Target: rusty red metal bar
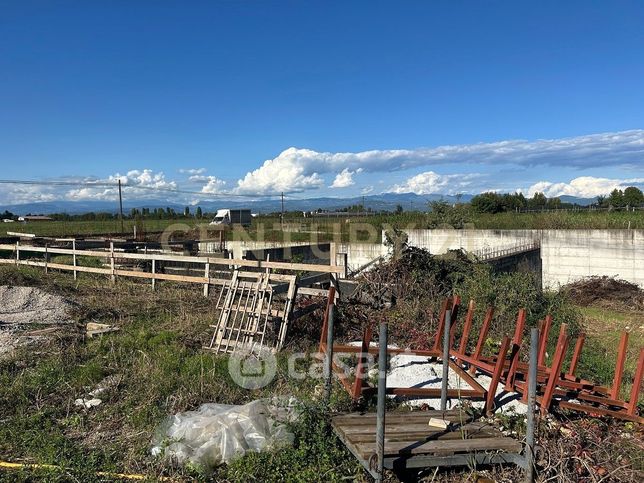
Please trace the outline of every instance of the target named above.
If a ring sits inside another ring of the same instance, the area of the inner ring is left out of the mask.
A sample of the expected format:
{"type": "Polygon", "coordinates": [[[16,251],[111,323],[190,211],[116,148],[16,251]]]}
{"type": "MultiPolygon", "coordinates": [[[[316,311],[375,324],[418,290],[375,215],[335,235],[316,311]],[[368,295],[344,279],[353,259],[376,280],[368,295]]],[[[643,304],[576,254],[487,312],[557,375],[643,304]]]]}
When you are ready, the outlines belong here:
{"type": "MultiPolygon", "coordinates": [[[[475,361],[480,359],[483,348],[490,326],[494,313],[494,307],[489,307],[487,310],[480,332],[476,347],[474,353],[472,357],[475,361]]],[[[476,371],[476,367],[473,363],[469,369],[470,374],[474,374],[476,371]]]]}
{"type": "Polygon", "coordinates": [[[547,347],[547,343],[550,329],[552,324],[552,317],[548,314],[543,321],[543,325],[540,332],[540,343],[538,357],[538,366],[545,366],[545,359],[547,347]]]}
{"type": "Polygon", "coordinates": [[[610,393],[610,397],[614,399],[618,399],[622,379],[624,366],[626,358],[629,333],[624,331],[621,336],[619,345],[618,350],[617,360],[613,382],[610,393]]]}
{"type": "Polygon", "coordinates": [[[505,388],[507,390],[514,390],[514,382],[519,362],[519,354],[521,346],[523,332],[525,327],[526,317],[526,309],[521,308],[518,313],[514,336],[512,343],[512,347],[510,359],[510,365],[506,379],[505,388]]]}
{"type": "Polygon", "coordinates": [[[470,300],[468,307],[468,311],[465,320],[458,351],[459,353],[464,354],[467,348],[467,345],[472,325],[475,308],[475,300],[470,300]]]}
{"type": "Polygon", "coordinates": [[[494,400],[497,388],[503,372],[505,359],[510,345],[510,339],[506,336],[502,341],[497,360],[487,394],[485,406],[485,410],[488,415],[491,414],[494,408],[494,400]]]}
{"type": "Polygon", "coordinates": [[[560,374],[569,340],[567,333],[567,324],[561,324],[560,332],[556,347],[550,374],[543,394],[541,405],[541,413],[544,414],[549,410],[556,385],[560,378],[560,374]]]}
{"type": "Polygon", "coordinates": [[[575,372],[579,361],[586,336],[585,333],[581,333],[577,338],[574,350],[569,369],[567,374],[574,377],[575,372]]]}

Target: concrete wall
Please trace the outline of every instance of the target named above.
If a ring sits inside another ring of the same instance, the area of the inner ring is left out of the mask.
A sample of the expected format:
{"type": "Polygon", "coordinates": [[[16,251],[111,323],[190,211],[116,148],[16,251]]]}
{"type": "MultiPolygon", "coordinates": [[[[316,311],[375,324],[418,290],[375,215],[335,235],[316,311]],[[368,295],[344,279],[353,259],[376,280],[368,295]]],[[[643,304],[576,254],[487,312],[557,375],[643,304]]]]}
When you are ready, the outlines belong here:
{"type": "Polygon", "coordinates": [[[432,253],[443,253],[450,249],[464,248],[469,251],[475,251],[487,248],[504,248],[537,240],[541,245],[541,252],[544,287],[555,288],[559,286],[588,276],[597,275],[615,276],[632,282],[644,287],[644,230],[408,230],[409,244],[427,249],[432,253]]]}
{"type": "Polygon", "coordinates": [[[349,275],[359,270],[359,269],[381,257],[386,257],[388,253],[388,248],[382,244],[378,243],[363,243],[356,242],[352,243],[346,243],[338,244],[338,253],[347,253],[347,267],[349,275]]]}

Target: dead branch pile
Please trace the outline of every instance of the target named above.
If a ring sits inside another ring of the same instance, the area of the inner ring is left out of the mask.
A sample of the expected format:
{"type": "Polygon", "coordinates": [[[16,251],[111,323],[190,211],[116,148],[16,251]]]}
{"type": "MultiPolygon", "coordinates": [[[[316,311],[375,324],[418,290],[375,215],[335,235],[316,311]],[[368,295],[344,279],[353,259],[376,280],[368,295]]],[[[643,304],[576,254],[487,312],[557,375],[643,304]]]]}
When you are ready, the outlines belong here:
{"type": "Polygon", "coordinates": [[[639,286],[630,282],[606,276],[593,276],[567,285],[563,288],[576,304],[585,305],[616,305],[630,309],[640,310],[644,310],[644,290],[640,289],[639,286]]]}
{"type": "Polygon", "coordinates": [[[363,274],[359,279],[359,284],[352,297],[353,301],[376,309],[389,308],[396,305],[397,300],[411,300],[416,298],[420,295],[433,295],[437,299],[441,299],[452,291],[453,287],[472,274],[476,262],[472,260],[461,250],[452,250],[445,255],[437,256],[430,254],[427,250],[405,246],[399,255],[386,262],[380,264],[363,274]]]}
{"type": "Polygon", "coordinates": [[[623,423],[608,419],[604,420],[583,417],[578,419],[559,422],[547,419],[542,425],[539,437],[540,443],[537,449],[537,463],[540,481],[583,482],[640,482],[644,476],[644,446],[642,442],[641,433],[637,428],[629,428],[623,423]]]}

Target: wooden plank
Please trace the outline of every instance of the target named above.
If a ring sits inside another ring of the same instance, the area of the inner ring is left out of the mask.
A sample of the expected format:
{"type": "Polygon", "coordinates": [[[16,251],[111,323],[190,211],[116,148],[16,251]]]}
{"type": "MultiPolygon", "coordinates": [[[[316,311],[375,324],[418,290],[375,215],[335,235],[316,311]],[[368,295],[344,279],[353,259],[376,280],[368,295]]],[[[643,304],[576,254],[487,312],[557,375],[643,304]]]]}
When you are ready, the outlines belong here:
{"type": "MultiPolygon", "coordinates": [[[[387,424],[399,422],[411,422],[426,421],[432,417],[444,419],[450,421],[465,421],[471,418],[466,411],[462,410],[454,409],[443,411],[438,410],[418,411],[400,411],[388,412],[386,418],[387,424]]],[[[342,424],[347,421],[351,421],[352,424],[371,424],[375,425],[376,417],[376,412],[369,412],[365,413],[343,413],[336,415],[331,419],[342,424]]]]}
{"type": "MultiPolygon", "coordinates": [[[[386,424],[385,435],[397,435],[402,436],[414,433],[422,433],[421,436],[428,436],[441,434],[446,432],[445,429],[434,427],[428,424],[431,418],[428,417],[423,420],[416,423],[406,423],[386,424]]],[[[351,425],[350,423],[340,424],[336,423],[336,427],[340,429],[348,438],[353,440],[357,435],[366,435],[375,438],[376,432],[376,424],[366,425],[351,425]]],[[[468,422],[461,424],[449,422],[453,427],[449,432],[481,432],[487,430],[492,430],[495,428],[488,423],[480,422],[468,422]]],[[[418,439],[416,436],[413,440],[418,439]]]]}
{"type": "MultiPolygon", "coordinates": [[[[178,256],[158,254],[124,253],[118,253],[114,258],[123,259],[172,261],[186,263],[209,263],[212,265],[224,266],[234,265],[241,267],[250,267],[260,269],[265,269],[269,268],[274,269],[323,273],[332,273],[337,274],[342,272],[344,268],[335,264],[327,265],[281,262],[274,262],[259,260],[229,259],[208,257],[184,256],[178,256]]],[[[110,258],[110,252],[106,252],[90,250],[76,250],[77,256],[89,256],[106,258],[110,258]]],[[[56,248],[48,249],[49,253],[73,255],[75,250],[70,249],[56,248]]],[[[39,252],[43,253],[47,250],[42,247],[27,246],[21,245],[21,250],[29,252],[39,252]]],[[[8,250],[14,252],[15,245],[0,244],[0,250],[8,250]]]]}
{"type": "MultiPolygon", "coordinates": [[[[500,436],[495,438],[470,439],[427,441],[418,441],[412,444],[405,442],[391,442],[385,445],[385,454],[389,456],[391,455],[422,454],[444,454],[467,453],[481,451],[499,451],[518,452],[522,451],[522,444],[518,441],[508,437],[504,437],[500,436]]],[[[362,454],[364,459],[368,459],[376,450],[376,444],[364,443],[355,444],[358,453],[362,454]]]]}
{"type": "MultiPolygon", "coordinates": [[[[430,432],[421,430],[415,431],[395,432],[389,431],[389,427],[385,432],[385,442],[414,444],[419,441],[448,441],[453,440],[493,438],[497,437],[501,434],[489,427],[485,428],[480,428],[473,425],[467,425],[451,430],[442,430],[430,432]]],[[[342,432],[347,440],[353,444],[364,444],[375,443],[376,439],[376,432],[368,433],[354,433],[345,431],[348,428],[335,427],[337,432],[342,432]]],[[[424,429],[428,429],[427,424],[424,429]]]]}
{"type": "MultiPolygon", "coordinates": [[[[421,420],[410,422],[405,421],[392,423],[386,422],[385,434],[406,434],[412,432],[421,432],[428,435],[445,432],[445,429],[431,426],[428,424],[430,420],[439,418],[426,417],[421,420]]],[[[370,435],[375,437],[376,431],[376,424],[352,424],[350,419],[341,424],[334,420],[334,424],[346,435],[354,435],[363,434],[370,435]]],[[[478,431],[484,429],[494,428],[489,423],[479,422],[471,422],[467,421],[463,424],[440,419],[441,421],[445,421],[454,427],[454,429],[461,429],[465,428],[478,431]]]]}
{"type": "Polygon", "coordinates": [[[113,274],[120,276],[135,278],[140,278],[162,280],[181,282],[205,284],[210,282],[210,280],[204,277],[190,276],[176,275],[160,273],[143,272],[119,269],[115,269],[113,274]]]}
{"type": "Polygon", "coordinates": [[[322,289],[307,287],[298,287],[297,292],[298,295],[305,295],[321,297],[325,297],[329,294],[327,289],[322,289]]]}

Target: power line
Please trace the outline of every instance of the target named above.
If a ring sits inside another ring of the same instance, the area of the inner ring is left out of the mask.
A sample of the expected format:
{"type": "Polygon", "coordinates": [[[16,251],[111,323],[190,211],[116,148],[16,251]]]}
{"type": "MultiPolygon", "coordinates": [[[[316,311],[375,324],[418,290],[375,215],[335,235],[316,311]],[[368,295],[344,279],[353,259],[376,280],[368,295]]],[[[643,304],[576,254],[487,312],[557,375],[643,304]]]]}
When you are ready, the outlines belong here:
{"type": "MultiPolygon", "coordinates": [[[[280,197],[279,193],[272,194],[260,193],[238,193],[226,192],[212,193],[200,191],[195,191],[175,188],[150,186],[130,185],[123,183],[122,188],[127,188],[135,190],[144,190],[158,192],[195,195],[205,197],[228,197],[251,198],[265,198],[280,197]]],[[[22,180],[0,179],[0,184],[34,185],[51,186],[86,187],[101,187],[118,189],[119,185],[119,180],[114,182],[94,181],[56,181],[22,180]]],[[[284,192],[281,197],[285,197],[284,192]]],[[[299,198],[290,198],[294,200],[299,198]]]]}

